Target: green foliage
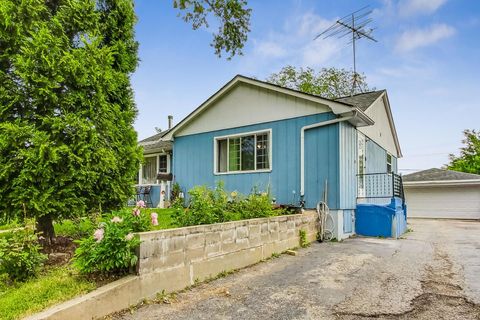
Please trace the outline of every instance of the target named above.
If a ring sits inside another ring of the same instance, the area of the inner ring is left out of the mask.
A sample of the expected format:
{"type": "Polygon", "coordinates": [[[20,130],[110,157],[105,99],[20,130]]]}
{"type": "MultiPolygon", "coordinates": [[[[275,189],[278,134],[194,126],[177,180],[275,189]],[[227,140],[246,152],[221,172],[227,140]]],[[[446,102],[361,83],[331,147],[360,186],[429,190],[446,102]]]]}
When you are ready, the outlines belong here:
{"type": "Polygon", "coordinates": [[[141,155],[133,123],[137,112],[130,83],[130,74],[135,70],[137,63],[137,44],[134,38],[134,25],[136,20],[132,0],[27,1],[3,0],[0,4],[0,37],[2,44],[0,55],[0,148],[0,212],[10,217],[33,217],[48,216],[50,220],[77,217],[93,211],[99,212],[119,208],[133,192],[132,179],[138,171],[141,155]]]}
{"type": "Polygon", "coordinates": [[[305,248],[309,246],[309,244],[306,237],[306,231],[302,229],[303,230],[299,230],[299,243],[302,248],[305,248]]]}
{"type": "Polygon", "coordinates": [[[30,227],[9,232],[0,237],[0,274],[7,274],[9,279],[13,281],[24,281],[37,275],[39,270],[46,258],[46,256],[40,252],[41,248],[36,235],[30,227]]]}
{"type": "Polygon", "coordinates": [[[208,18],[209,14],[218,19],[219,25],[217,32],[213,33],[213,40],[211,44],[215,51],[215,54],[220,57],[223,51],[229,54],[228,59],[230,59],[237,54],[242,54],[242,50],[247,39],[248,32],[250,31],[250,21],[251,9],[247,8],[247,0],[173,0],[174,7],[182,11],[184,21],[191,23],[194,30],[204,27],[209,28],[208,18]]]}
{"type": "Polygon", "coordinates": [[[73,264],[81,273],[123,273],[127,272],[136,265],[138,259],[135,252],[140,243],[139,238],[132,233],[134,225],[135,219],[125,219],[119,216],[112,214],[110,220],[106,219],[105,221],[100,223],[98,229],[95,230],[94,234],[81,240],[76,241],[79,245],[75,252],[73,264]]]}
{"type": "Polygon", "coordinates": [[[227,212],[228,198],[223,188],[223,183],[219,183],[214,189],[211,189],[206,186],[197,186],[188,191],[190,198],[189,205],[186,209],[178,208],[173,218],[177,225],[183,226],[218,223],[221,222],[228,221],[227,216],[227,212]]]}
{"type": "MultiPolygon", "coordinates": [[[[272,206],[272,200],[269,192],[259,192],[255,187],[253,192],[247,196],[243,196],[243,195],[236,192],[231,193],[232,200],[229,204],[229,211],[239,214],[241,219],[248,219],[264,217],[272,216],[276,214],[276,213],[272,206]]],[[[283,212],[278,211],[277,214],[281,214],[283,212]]]]}
{"type": "Polygon", "coordinates": [[[9,320],[20,319],[58,303],[68,300],[79,295],[95,289],[95,283],[77,275],[70,269],[66,266],[58,268],[50,269],[37,277],[22,283],[15,283],[11,285],[5,285],[0,276],[0,319],[9,320]]]}
{"type": "Polygon", "coordinates": [[[60,222],[54,224],[55,234],[61,236],[70,237],[74,239],[79,239],[87,236],[91,234],[96,227],[96,223],[91,219],[87,217],[80,218],[69,220],[64,220],[60,222]]]}
{"type": "Polygon", "coordinates": [[[235,191],[228,195],[223,186],[223,182],[219,182],[215,188],[211,189],[206,186],[196,186],[189,191],[189,204],[187,208],[176,208],[173,218],[173,220],[177,226],[184,226],[219,223],[229,221],[255,218],[272,216],[276,214],[281,214],[281,211],[276,212],[272,207],[270,195],[266,192],[259,192],[255,189],[252,194],[245,196],[235,191]]]}
{"type": "MultiPolygon", "coordinates": [[[[306,93],[318,95],[325,98],[334,99],[352,94],[352,87],[354,74],[353,71],[348,71],[344,69],[330,68],[323,68],[318,72],[311,68],[296,68],[292,66],[286,66],[277,73],[272,74],[265,81],[284,87],[301,91],[306,93]]],[[[356,85],[354,94],[376,90],[374,88],[370,88],[366,82],[366,77],[362,74],[356,74],[356,85]]]]}
{"type": "Polygon", "coordinates": [[[172,185],[171,196],[171,207],[176,208],[184,207],[183,206],[184,202],[183,201],[184,199],[180,197],[182,190],[178,182],[176,182],[172,185]]]}
{"type": "Polygon", "coordinates": [[[465,138],[461,141],[464,145],[460,150],[460,154],[458,157],[450,153],[450,162],[447,166],[447,168],[452,170],[476,174],[480,174],[480,133],[475,130],[468,130],[468,129],[464,131],[465,138]]]}

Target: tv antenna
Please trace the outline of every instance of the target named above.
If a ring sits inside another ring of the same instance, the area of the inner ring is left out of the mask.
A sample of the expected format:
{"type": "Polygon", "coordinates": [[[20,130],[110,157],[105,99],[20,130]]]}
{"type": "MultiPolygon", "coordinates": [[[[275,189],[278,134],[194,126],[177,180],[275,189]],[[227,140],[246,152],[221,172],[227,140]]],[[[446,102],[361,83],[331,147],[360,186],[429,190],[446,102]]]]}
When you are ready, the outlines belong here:
{"type": "Polygon", "coordinates": [[[369,16],[372,12],[368,6],[366,6],[339,19],[332,25],[315,37],[314,40],[321,38],[326,39],[332,37],[339,39],[346,37],[347,35],[351,35],[351,39],[347,44],[352,44],[353,52],[353,81],[351,94],[353,95],[355,91],[357,81],[356,62],[356,41],[363,38],[376,42],[379,42],[370,34],[377,28],[369,28],[368,25],[374,20],[369,16]]]}

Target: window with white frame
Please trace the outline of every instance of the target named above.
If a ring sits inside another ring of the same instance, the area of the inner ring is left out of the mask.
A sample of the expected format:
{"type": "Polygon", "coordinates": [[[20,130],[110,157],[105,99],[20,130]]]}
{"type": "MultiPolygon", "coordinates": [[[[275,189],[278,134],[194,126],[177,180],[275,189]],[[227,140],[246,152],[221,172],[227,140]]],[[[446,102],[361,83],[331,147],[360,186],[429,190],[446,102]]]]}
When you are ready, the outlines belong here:
{"type": "Polygon", "coordinates": [[[143,164],[142,163],[140,184],[153,184],[157,183],[157,177],[158,173],[168,173],[168,156],[164,154],[162,155],[151,155],[145,156],[143,164]]]}
{"type": "Polygon", "coordinates": [[[387,169],[387,173],[392,173],[392,155],[388,153],[387,152],[386,161],[387,169]]]}
{"type": "Polygon", "coordinates": [[[266,131],[262,132],[258,132],[217,138],[215,138],[216,160],[215,168],[217,173],[239,172],[246,171],[256,171],[269,170],[271,161],[270,148],[270,142],[271,136],[270,131],[266,131]]]}

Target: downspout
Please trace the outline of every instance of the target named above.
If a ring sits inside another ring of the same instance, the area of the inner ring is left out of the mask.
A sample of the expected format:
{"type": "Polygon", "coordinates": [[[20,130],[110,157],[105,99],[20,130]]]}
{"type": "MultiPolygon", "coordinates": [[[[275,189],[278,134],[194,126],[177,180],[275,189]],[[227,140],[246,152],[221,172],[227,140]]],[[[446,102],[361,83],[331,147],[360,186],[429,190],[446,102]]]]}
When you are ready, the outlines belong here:
{"type": "Polygon", "coordinates": [[[304,169],[305,161],[305,148],[304,144],[305,136],[305,131],[311,129],[325,126],[349,120],[353,118],[357,117],[358,111],[352,111],[351,115],[338,118],[308,125],[301,128],[301,155],[300,163],[301,161],[300,174],[300,198],[303,207],[303,201],[305,190],[305,167],[304,169]]]}

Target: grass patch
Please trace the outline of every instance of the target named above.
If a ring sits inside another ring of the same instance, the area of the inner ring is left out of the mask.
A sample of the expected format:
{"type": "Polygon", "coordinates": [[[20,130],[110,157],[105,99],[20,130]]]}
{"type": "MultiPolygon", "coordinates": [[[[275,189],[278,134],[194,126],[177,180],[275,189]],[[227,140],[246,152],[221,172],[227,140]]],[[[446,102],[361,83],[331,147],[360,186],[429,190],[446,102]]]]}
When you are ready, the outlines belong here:
{"type": "Polygon", "coordinates": [[[152,208],[143,208],[145,209],[141,209],[142,214],[146,214],[150,215],[153,211],[154,212],[158,214],[158,221],[159,225],[158,226],[154,226],[153,225],[152,230],[158,230],[165,229],[174,228],[178,227],[175,223],[172,218],[172,215],[175,211],[175,209],[170,208],[166,209],[152,208]]]}
{"type": "Polygon", "coordinates": [[[14,220],[15,221],[11,221],[2,225],[0,225],[0,230],[7,230],[22,227],[22,226],[18,221],[14,220]]]}
{"type": "Polygon", "coordinates": [[[74,239],[79,239],[91,235],[96,227],[97,224],[87,217],[84,217],[76,219],[66,219],[60,222],[55,222],[54,225],[55,234],[58,236],[70,237],[74,239]]]}
{"type": "Polygon", "coordinates": [[[76,296],[90,291],[96,288],[95,283],[80,276],[70,268],[66,266],[47,270],[37,278],[32,279],[24,283],[17,283],[10,286],[5,284],[7,281],[0,281],[0,319],[10,320],[13,319],[19,319],[27,315],[38,312],[55,304],[61,302],[68,300],[76,296]]]}

